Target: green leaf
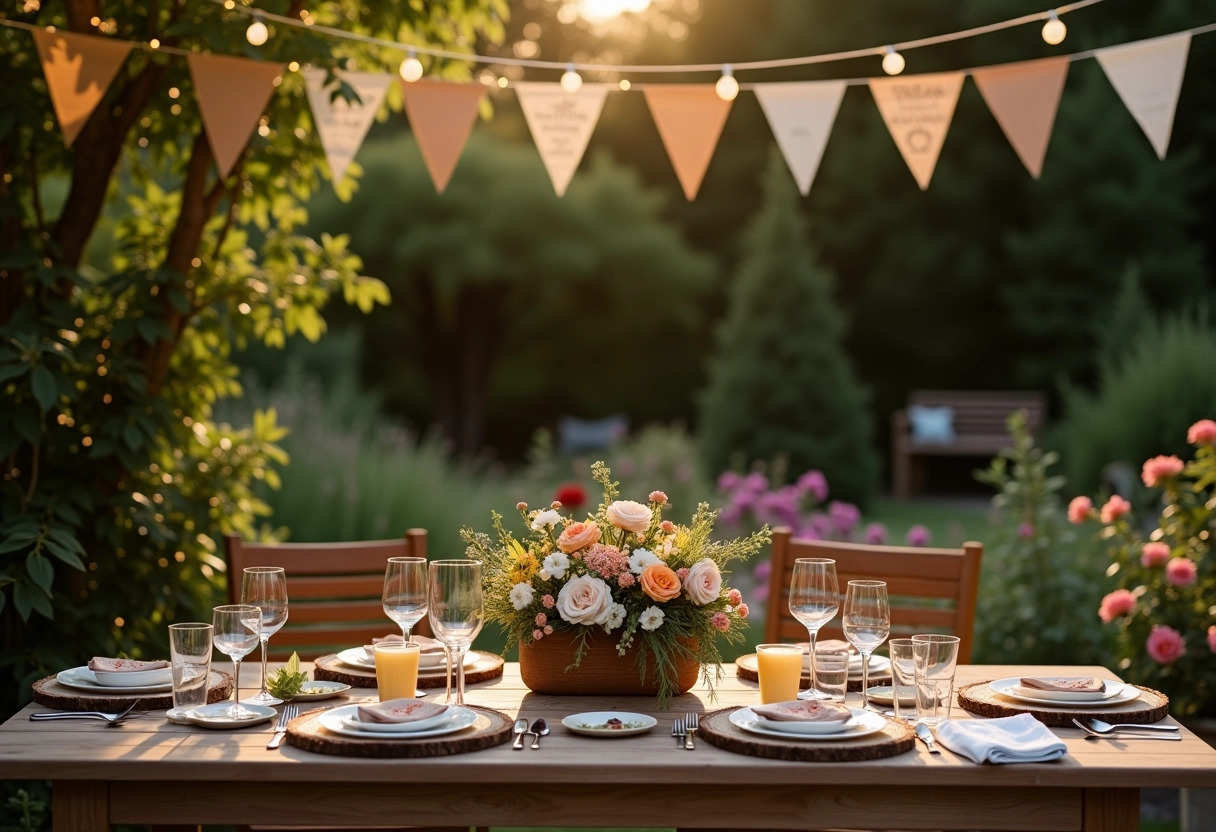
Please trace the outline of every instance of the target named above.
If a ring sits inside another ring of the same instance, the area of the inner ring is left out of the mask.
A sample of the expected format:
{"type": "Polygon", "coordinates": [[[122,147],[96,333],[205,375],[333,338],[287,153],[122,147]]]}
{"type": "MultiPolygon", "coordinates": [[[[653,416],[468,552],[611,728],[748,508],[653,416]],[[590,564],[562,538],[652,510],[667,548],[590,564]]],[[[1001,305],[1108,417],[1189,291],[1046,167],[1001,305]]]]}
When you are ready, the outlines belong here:
{"type": "Polygon", "coordinates": [[[133,451],[137,450],[143,445],[143,437],[136,424],[132,422],[124,426],[122,433],[122,437],[125,444],[133,451]]]}
{"type": "Polygon", "coordinates": [[[18,614],[22,621],[28,621],[30,613],[32,609],[34,600],[34,595],[30,590],[24,581],[19,581],[14,584],[13,593],[13,601],[18,614]]]}
{"type": "Polygon", "coordinates": [[[37,552],[33,552],[26,558],[26,571],[37,586],[49,593],[54,577],[54,567],[50,561],[37,552]]]}
{"type": "Polygon", "coordinates": [[[5,364],[0,366],[0,383],[24,375],[29,369],[29,364],[5,364]]]}
{"type": "Polygon", "coordinates": [[[43,365],[39,364],[33,367],[31,383],[34,396],[43,412],[49,410],[54,404],[58,395],[58,387],[53,373],[43,365]]]}
{"type": "MultiPolygon", "coordinates": [[[[73,549],[72,547],[66,545],[60,540],[48,536],[45,542],[46,549],[55,557],[67,565],[81,571],[85,569],[84,564],[73,549]]],[[[79,549],[79,543],[75,545],[79,549]]]]}

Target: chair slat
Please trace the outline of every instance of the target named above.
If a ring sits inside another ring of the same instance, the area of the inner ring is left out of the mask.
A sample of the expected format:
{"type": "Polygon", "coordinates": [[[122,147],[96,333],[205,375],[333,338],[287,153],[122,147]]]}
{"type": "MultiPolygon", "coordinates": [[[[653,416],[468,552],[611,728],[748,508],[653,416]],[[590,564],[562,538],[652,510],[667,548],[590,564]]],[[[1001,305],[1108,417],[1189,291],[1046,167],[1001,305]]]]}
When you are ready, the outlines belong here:
{"type": "Polygon", "coordinates": [[[292,577],[292,573],[288,573],[289,598],[293,601],[299,599],[347,598],[373,599],[381,597],[384,576],[382,571],[380,575],[324,576],[292,577]]]}

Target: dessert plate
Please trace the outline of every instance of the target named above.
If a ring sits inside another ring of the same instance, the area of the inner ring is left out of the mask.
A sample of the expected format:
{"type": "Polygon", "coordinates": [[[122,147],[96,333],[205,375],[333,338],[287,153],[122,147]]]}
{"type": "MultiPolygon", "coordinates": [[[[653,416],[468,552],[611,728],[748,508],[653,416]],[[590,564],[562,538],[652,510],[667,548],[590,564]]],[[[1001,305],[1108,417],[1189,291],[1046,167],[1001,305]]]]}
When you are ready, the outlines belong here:
{"type": "MultiPolygon", "coordinates": [[[[870,687],[867,691],[868,701],[881,705],[891,706],[894,702],[893,687],[888,685],[870,687]]],[[[911,686],[899,685],[899,702],[901,706],[915,706],[916,702],[915,688],[911,686]]]]}
{"type": "Polygon", "coordinates": [[[321,700],[338,696],[351,689],[350,685],[338,682],[317,680],[304,683],[302,692],[290,697],[290,701],[296,702],[321,700]]]}
{"type": "Polygon", "coordinates": [[[326,730],[339,735],[364,739],[413,739],[446,735],[466,729],[475,723],[478,717],[475,711],[465,708],[458,708],[462,713],[442,724],[433,728],[408,732],[381,732],[365,730],[362,726],[356,727],[351,724],[353,718],[357,717],[357,705],[352,704],[334,708],[320,715],[317,720],[326,730]]]}
{"type": "Polygon", "coordinates": [[[232,704],[227,701],[208,704],[181,714],[180,719],[197,726],[216,729],[241,728],[266,722],[279,716],[273,707],[243,703],[244,708],[251,712],[251,716],[240,718],[234,718],[227,716],[226,712],[232,704]]]}
{"type": "Polygon", "coordinates": [[[1139,697],[1139,692],[1135,687],[1113,680],[1104,680],[1107,689],[1102,699],[1066,700],[1044,695],[1059,692],[1037,691],[1032,695],[1020,686],[1020,677],[1011,677],[990,682],[989,687],[995,693],[1027,703],[1045,705],[1060,708],[1098,708],[1122,704],[1133,701],[1139,697]]]}
{"type": "Polygon", "coordinates": [[[85,666],[81,666],[60,672],[56,677],[58,682],[66,687],[98,693],[102,692],[117,695],[148,693],[160,693],[172,691],[172,681],[147,685],[129,686],[118,686],[104,685],[100,683],[94,673],[85,666]]]}
{"type": "Polygon", "coordinates": [[[790,730],[781,730],[782,723],[759,718],[748,706],[731,712],[728,716],[730,722],[745,731],[760,735],[799,741],[837,741],[864,737],[881,731],[886,724],[886,720],[881,714],[856,708],[849,708],[854,717],[846,723],[843,730],[830,733],[796,733],[790,730]]]}
{"type": "Polygon", "coordinates": [[[565,717],[561,722],[564,727],[574,733],[588,736],[603,737],[617,737],[634,735],[650,731],[657,723],[657,719],[646,714],[627,712],[604,711],[602,712],[584,712],[565,717]]]}
{"type": "Polygon", "coordinates": [[[343,725],[353,730],[366,733],[398,735],[403,734],[417,734],[444,727],[451,720],[468,720],[472,710],[459,706],[450,706],[437,716],[406,723],[387,723],[365,722],[360,719],[356,710],[355,714],[343,720],[343,725]]]}
{"type": "MultiPolygon", "coordinates": [[[[345,664],[364,670],[375,670],[375,662],[374,657],[368,655],[362,647],[350,648],[337,653],[337,658],[345,664]]],[[[432,663],[420,656],[420,662],[419,667],[420,671],[444,670],[444,664],[443,657],[440,653],[438,659],[432,663]]],[[[477,662],[480,657],[476,651],[469,651],[465,653],[464,664],[467,669],[477,662]]]]}

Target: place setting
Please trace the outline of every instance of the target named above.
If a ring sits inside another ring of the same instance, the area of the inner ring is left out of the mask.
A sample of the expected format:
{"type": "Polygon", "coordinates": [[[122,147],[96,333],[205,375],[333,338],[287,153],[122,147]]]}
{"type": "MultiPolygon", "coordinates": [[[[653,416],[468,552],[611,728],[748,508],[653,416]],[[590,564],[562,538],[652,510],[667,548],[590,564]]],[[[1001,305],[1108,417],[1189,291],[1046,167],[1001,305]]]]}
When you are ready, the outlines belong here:
{"type": "Polygon", "coordinates": [[[962,708],[979,716],[1000,717],[1029,713],[1046,725],[1053,727],[1074,727],[1073,719],[1097,719],[1138,724],[1151,724],[1168,717],[1169,699],[1165,694],[1148,688],[1129,684],[1113,679],[1088,676],[1044,676],[1040,677],[1011,677],[970,684],[959,689],[958,700],[962,708]]]}
{"type": "MultiPolygon", "coordinates": [[[[68,712],[89,712],[116,713],[134,705],[138,712],[172,707],[173,671],[169,660],[142,661],[119,657],[92,657],[86,664],[64,670],[32,683],[33,700],[38,704],[68,712]]],[[[218,671],[208,671],[205,680],[204,695],[209,702],[221,701],[231,695],[232,679],[228,674],[218,671]]]]}

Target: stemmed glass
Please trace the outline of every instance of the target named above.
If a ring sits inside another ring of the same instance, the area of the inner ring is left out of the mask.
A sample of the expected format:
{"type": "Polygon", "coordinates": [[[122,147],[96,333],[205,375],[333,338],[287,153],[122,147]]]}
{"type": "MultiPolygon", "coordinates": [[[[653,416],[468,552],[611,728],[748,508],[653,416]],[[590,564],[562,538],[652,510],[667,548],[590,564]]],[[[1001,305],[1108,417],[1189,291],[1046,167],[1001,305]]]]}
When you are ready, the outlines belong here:
{"type": "Polygon", "coordinates": [[[408,643],[412,641],[411,629],[427,613],[427,559],[420,557],[393,557],[388,559],[382,595],[383,608],[386,615],[401,627],[404,640],[408,643]]]}
{"type": "Polygon", "coordinates": [[[484,624],[481,561],[463,559],[431,561],[429,565],[429,601],[428,616],[434,634],[449,649],[450,663],[456,666],[456,705],[464,705],[464,655],[484,624]]]}
{"type": "Polygon", "coordinates": [[[253,717],[258,714],[244,707],[239,700],[239,677],[241,660],[258,645],[260,639],[261,621],[261,610],[256,606],[241,604],[216,606],[213,610],[213,645],[222,653],[228,656],[234,663],[234,683],[233,700],[225,715],[234,719],[253,717]]]}
{"type": "Polygon", "coordinates": [[[270,637],[284,625],[288,618],[287,582],[284,567],[248,567],[243,570],[241,603],[258,607],[261,611],[260,643],[261,647],[261,688],[259,693],[244,701],[254,704],[269,706],[281,704],[282,700],[271,695],[267,688],[267,643],[270,637]]]}
{"type": "Polygon", "coordinates": [[[794,564],[789,599],[789,608],[792,615],[807,628],[810,642],[810,687],[798,694],[798,699],[827,699],[831,697],[817,689],[814,658],[818,631],[835,616],[839,608],[839,589],[834,560],[825,558],[798,558],[794,564]]]}
{"type": "Polygon", "coordinates": [[[842,622],[844,635],[861,655],[863,672],[861,696],[863,709],[870,709],[868,698],[868,672],[870,657],[874,650],[886,640],[890,629],[890,616],[886,582],[863,580],[853,580],[848,582],[845,596],[842,622]]]}

